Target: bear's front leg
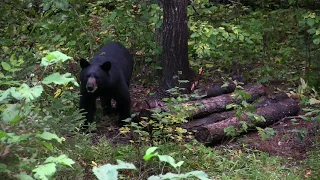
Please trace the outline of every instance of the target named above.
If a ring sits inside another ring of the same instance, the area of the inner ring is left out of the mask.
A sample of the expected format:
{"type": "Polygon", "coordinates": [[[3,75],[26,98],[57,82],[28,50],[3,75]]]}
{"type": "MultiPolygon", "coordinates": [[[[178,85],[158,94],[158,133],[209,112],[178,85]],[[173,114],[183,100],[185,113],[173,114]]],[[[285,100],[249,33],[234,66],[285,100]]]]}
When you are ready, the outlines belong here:
{"type": "Polygon", "coordinates": [[[94,117],[96,110],[96,97],[92,95],[88,94],[82,94],[80,97],[80,109],[82,109],[81,111],[86,113],[85,116],[86,118],[85,125],[88,125],[88,123],[92,123],[94,121],[94,117]]]}
{"type": "Polygon", "coordinates": [[[115,113],[115,109],[112,107],[111,102],[111,98],[112,100],[111,96],[107,95],[106,96],[102,96],[100,97],[101,105],[103,109],[103,114],[106,115],[113,113],[115,113]]]}
{"type": "Polygon", "coordinates": [[[122,86],[125,87],[118,91],[118,93],[115,97],[116,105],[117,112],[119,113],[119,119],[118,123],[122,124],[123,122],[121,121],[127,118],[131,117],[130,108],[131,110],[131,105],[130,94],[128,88],[126,86],[122,86]]]}

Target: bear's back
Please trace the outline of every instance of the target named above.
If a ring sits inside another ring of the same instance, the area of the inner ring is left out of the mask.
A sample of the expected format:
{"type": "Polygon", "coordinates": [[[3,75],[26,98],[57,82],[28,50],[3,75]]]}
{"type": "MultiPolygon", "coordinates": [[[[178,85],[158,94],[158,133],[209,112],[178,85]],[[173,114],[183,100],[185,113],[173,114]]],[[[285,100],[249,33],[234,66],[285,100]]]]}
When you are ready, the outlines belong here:
{"type": "Polygon", "coordinates": [[[93,58],[91,62],[91,64],[98,64],[100,65],[107,61],[111,61],[111,72],[114,71],[122,71],[128,85],[129,85],[130,78],[132,74],[133,66],[133,59],[131,55],[127,49],[122,45],[120,43],[114,42],[110,42],[102,47],[96,54],[93,58]]]}

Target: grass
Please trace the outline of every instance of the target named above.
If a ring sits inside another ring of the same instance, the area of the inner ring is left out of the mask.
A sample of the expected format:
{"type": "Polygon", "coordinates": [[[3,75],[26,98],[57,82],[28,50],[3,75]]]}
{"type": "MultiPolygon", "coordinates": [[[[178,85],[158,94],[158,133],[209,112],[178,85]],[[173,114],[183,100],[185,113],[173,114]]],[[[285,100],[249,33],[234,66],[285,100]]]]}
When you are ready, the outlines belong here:
{"type": "MultiPolygon", "coordinates": [[[[319,150],[314,150],[309,152],[309,158],[305,160],[301,163],[279,157],[269,156],[267,153],[256,150],[249,149],[244,145],[235,145],[211,147],[207,147],[195,141],[187,144],[169,143],[159,146],[158,152],[162,155],[170,155],[177,161],[185,161],[181,168],[181,174],[195,170],[200,170],[206,172],[211,178],[218,179],[231,179],[235,180],[246,179],[288,179],[292,180],[299,179],[305,179],[304,175],[311,171],[310,179],[319,179],[320,175],[320,156],[319,150]]],[[[169,172],[177,173],[175,169],[163,164],[159,162],[157,158],[153,158],[150,162],[145,162],[142,157],[148,147],[136,145],[116,145],[109,143],[107,139],[102,138],[95,146],[89,142],[85,143],[83,141],[75,146],[69,143],[69,147],[68,151],[71,157],[77,160],[77,165],[72,169],[61,171],[56,179],[95,179],[92,173],[93,164],[102,165],[106,163],[115,164],[117,159],[133,163],[139,170],[121,171],[120,179],[146,179],[152,175],[169,172]]]]}

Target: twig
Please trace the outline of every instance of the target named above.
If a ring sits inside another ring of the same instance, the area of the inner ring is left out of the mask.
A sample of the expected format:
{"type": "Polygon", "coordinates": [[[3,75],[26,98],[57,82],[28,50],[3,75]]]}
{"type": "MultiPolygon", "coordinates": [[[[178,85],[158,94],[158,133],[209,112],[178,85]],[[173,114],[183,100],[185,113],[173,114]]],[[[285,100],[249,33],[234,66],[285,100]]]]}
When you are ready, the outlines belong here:
{"type": "Polygon", "coordinates": [[[272,126],[275,126],[281,123],[282,122],[287,121],[285,120],[296,119],[303,119],[299,116],[289,116],[285,117],[273,124],[272,126]]]}

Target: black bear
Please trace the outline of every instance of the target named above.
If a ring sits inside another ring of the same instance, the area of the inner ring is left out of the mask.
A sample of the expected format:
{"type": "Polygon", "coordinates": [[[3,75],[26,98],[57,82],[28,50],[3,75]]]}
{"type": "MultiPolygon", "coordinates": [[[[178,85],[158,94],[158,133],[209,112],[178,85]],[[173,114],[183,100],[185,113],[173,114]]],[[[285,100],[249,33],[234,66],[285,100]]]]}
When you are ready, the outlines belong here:
{"type": "Polygon", "coordinates": [[[133,69],[133,59],[128,50],[124,46],[119,43],[111,42],[102,47],[93,58],[91,63],[83,59],[79,61],[82,69],[80,73],[80,109],[83,109],[86,114],[86,124],[89,122],[93,122],[96,109],[96,99],[99,97],[105,112],[112,110],[111,99],[116,100],[116,110],[119,115],[119,121],[130,117],[130,103],[131,105],[129,90],[129,84],[133,69]]]}

